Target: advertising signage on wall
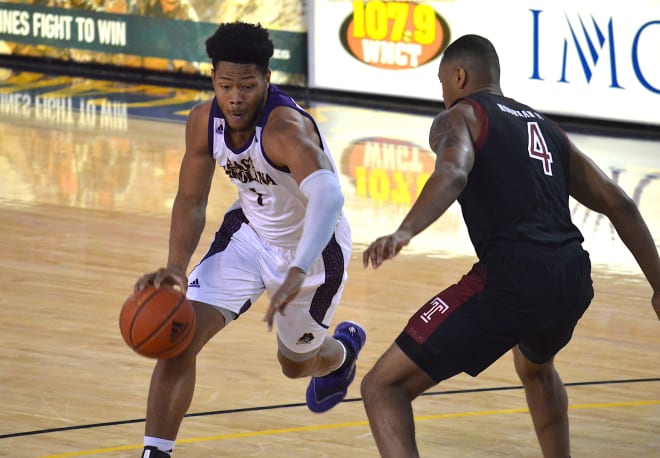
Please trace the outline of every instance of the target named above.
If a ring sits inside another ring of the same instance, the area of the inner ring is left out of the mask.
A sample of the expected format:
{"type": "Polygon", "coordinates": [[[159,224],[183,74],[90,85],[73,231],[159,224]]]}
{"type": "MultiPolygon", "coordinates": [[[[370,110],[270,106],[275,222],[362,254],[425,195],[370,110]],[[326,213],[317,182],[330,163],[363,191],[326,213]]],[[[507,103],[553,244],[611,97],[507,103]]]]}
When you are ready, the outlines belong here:
{"type": "Polygon", "coordinates": [[[359,61],[368,65],[389,70],[416,68],[437,58],[448,43],[449,35],[446,22],[431,6],[409,2],[391,2],[374,1],[366,3],[353,2],[353,12],[344,19],[340,29],[340,41],[346,51],[359,61]]]}
{"type": "Polygon", "coordinates": [[[544,0],[510,1],[503,7],[502,3],[485,0],[405,1],[370,0],[364,1],[333,1],[313,0],[311,6],[309,37],[309,87],[441,101],[442,97],[437,71],[442,52],[451,41],[465,34],[479,34],[491,39],[498,51],[502,66],[502,87],[506,95],[519,99],[546,113],[610,120],[660,125],[660,113],[656,108],[660,102],[660,3],[656,0],[637,0],[634,9],[622,2],[587,0],[577,2],[565,0],[544,0]]]}
{"type": "MultiPolygon", "coordinates": [[[[0,2],[0,53],[54,59],[84,63],[94,63],[195,74],[210,74],[210,66],[205,51],[205,40],[214,33],[219,22],[236,19],[223,14],[220,18],[212,12],[223,8],[212,8],[212,3],[201,0],[85,0],[74,2],[56,2],[58,7],[22,2],[10,3],[0,2]],[[214,22],[200,20],[200,16],[206,17],[214,22]]],[[[276,82],[304,85],[307,68],[306,34],[303,30],[269,30],[276,48],[271,64],[276,82]]],[[[292,29],[301,29],[302,11],[298,11],[298,20],[294,13],[289,20],[292,29]]],[[[237,9],[245,2],[225,1],[223,5],[234,3],[237,9]]],[[[261,0],[249,0],[256,6],[261,0]]],[[[256,16],[252,22],[260,22],[256,16]]]]}

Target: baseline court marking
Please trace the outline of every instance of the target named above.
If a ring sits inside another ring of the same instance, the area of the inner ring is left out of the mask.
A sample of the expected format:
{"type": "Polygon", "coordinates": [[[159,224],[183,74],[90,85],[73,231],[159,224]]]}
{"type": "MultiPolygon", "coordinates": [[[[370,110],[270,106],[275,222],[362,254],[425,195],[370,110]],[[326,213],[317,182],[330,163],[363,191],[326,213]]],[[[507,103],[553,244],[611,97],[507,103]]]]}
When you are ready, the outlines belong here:
{"type": "MultiPolygon", "coordinates": [[[[177,440],[178,444],[207,442],[291,433],[337,429],[362,426],[368,426],[368,420],[321,425],[315,425],[287,428],[246,432],[177,440]]],[[[518,408],[514,409],[508,409],[468,412],[418,416],[414,417],[416,421],[424,421],[453,418],[480,417],[494,415],[528,413],[528,408],[518,408]]],[[[569,410],[581,410],[623,407],[632,407],[660,405],[660,400],[649,400],[647,401],[638,401],[588,404],[580,404],[569,406],[569,410]]],[[[97,449],[44,456],[40,458],[64,458],[91,455],[130,450],[138,450],[143,448],[142,444],[130,445],[97,449]]]]}
{"type": "MultiPolygon", "coordinates": [[[[368,426],[368,420],[361,421],[296,427],[245,432],[203,437],[182,439],[177,440],[178,444],[207,442],[282,434],[368,426]]],[[[415,421],[428,421],[442,419],[475,417],[527,413],[528,408],[514,408],[482,411],[449,413],[430,415],[416,416],[415,421]]],[[[568,405],[570,410],[588,410],[624,407],[640,407],[660,405],[660,400],[645,400],[617,402],[568,405]]],[[[64,458],[99,454],[129,450],[138,450],[142,448],[142,444],[129,445],[104,448],[44,456],[40,458],[64,458]]],[[[144,422],[140,419],[86,425],[5,435],[0,438],[4,438],[40,434],[46,434],[51,432],[144,422]]],[[[304,403],[279,405],[186,414],[186,417],[194,417],[262,410],[305,406],[304,403]]],[[[420,396],[428,396],[512,390],[522,390],[523,386],[511,386],[461,390],[456,390],[424,393],[420,396]]],[[[649,378],[647,379],[637,379],[581,382],[565,383],[565,386],[579,386],[647,382],[659,382],[660,378],[649,378]]],[[[361,402],[361,398],[350,398],[342,402],[361,402]]]]}

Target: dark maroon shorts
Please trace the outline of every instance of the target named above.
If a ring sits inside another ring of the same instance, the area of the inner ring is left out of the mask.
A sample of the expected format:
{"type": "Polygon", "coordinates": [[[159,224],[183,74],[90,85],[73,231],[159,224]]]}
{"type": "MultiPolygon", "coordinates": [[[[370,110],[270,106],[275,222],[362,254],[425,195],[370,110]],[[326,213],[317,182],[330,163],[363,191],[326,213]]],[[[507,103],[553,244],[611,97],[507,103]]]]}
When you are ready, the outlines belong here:
{"type": "Polygon", "coordinates": [[[547,362],[570,341],[574,328],[593,298],[590,258],[578,242],[558,248],[548,248],[510,242],[499,245],[492,250],[455,284],[434,296],[414,314],[395,342],[413,361],[438,382],[462,372],[476,376],[517,344],[528,359],[539,364],[547,362]]]}

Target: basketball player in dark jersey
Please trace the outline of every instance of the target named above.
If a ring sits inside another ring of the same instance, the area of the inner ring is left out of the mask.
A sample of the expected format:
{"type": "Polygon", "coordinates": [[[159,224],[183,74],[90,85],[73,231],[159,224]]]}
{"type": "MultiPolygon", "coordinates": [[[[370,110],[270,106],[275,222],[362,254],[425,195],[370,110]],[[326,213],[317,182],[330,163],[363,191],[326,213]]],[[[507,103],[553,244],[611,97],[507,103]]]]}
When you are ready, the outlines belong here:
{"type": "Polygon", "coordinates": [[[479,261],[458,283],[436,294],[414,314],[394,343],[363,379],[361,389],[372,432],[382,457],[418,457],[411,400],[443,380],[463,372],[476,376],[512,348],[516,369],[525,389],[527,400],[539,443],[545,457],[569,457],[570,453],[567,393],[552,358],[570,341],[575,326],[593,298],[590,259],[582,247],[583,236],[571,221],[568,203],[570,195],[589,208],[607,216],[638,263],[653,289],[652,306],[660,319],[660,262],[655,243],[634,202],[567,138],[564,132],[544,115],[501,94],[499,58],[492,44],[483,37],[468,35],[458,39],[445,50],[438,72],[447,109],[436,117],[430,130],[430,146],[437,155],[435,170],[411,209],[395,233],[376,239],[363,253],[363,265],[378,268],[385,260],[393,258],[415,236],[441,216],[454,201],[458,200],[479,261]]]}

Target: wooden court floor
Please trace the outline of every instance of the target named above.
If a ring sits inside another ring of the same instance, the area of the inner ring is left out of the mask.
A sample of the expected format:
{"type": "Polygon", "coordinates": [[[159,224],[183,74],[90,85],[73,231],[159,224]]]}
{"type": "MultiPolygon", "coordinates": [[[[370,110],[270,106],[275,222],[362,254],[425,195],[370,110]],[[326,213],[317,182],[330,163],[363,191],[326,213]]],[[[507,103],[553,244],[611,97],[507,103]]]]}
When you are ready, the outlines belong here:
{"type": "MultiPolygon", "coordinates": [[[[117,324],[120,307],[138,275],[161,266],[165,260],[171,207],[183,144],[185,107],[208,95],[185,91],[95,83],[77,79],[43,80],[31,75],[12,75],[0,89],[0,274],[3,280],[0,303],[0,457],[137,457],[141,448],[146,393],[153,362],[131,352],[122,341],[117,324]],[[175,115],[161,118],[138,110],[165,106],[168,100],[175,115]]],[[[199,357],[197,390],[176,447],[176,457],[377,457],[359,395],[359,380],[401,330],[409,315],[433,294],[457,280],[475,261],[457,206],[413,242],[399,258],[376,271],[361,268],[361,250],[373,239],[396,228],[434,165],[426,144],[429,117],[314,103],[310,108],[321,124],[339,167],[355,244],[349,279],[337,320],[352,319],[364,325],[369,337],[346,401],[324,415],[311,414],[303,404],[307,380],[285,380],[275,359],[275,337],[261,320],[267,304],[264,299],[209,344],[199,357]]],[[[660,325],[650,306],[651,289],[607,220],[573,203],[573,217],[585,235],[594,266],[595,300],[581,322],[570,345],[557,357],[557,365],[569,391],[573,457],[660,457],[660,325]]],[[[442,383],[414,402],[419,446],[423,457],[540,457],[520,385],[509,353],[475,379],[463,375],[442,383]]],[[[660,244],[660,141],[572,134],[573,138],[634,197],[660,244]]],[[[235,192],[218,170],[208,211],[207,226],[194,261],[205,251],[224,209],[235,199],[235,192]]]]}

